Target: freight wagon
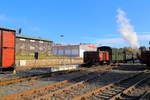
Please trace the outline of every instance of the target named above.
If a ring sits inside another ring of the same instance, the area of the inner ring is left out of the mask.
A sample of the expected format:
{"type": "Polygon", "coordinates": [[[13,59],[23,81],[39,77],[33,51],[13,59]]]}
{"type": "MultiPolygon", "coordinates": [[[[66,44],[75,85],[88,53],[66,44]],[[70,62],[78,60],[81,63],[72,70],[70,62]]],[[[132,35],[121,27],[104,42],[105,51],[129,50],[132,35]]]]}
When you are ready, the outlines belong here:
{"type": "Polygon", "coordinates": [[[16,30],[5,28],[0,27],[0,71],[13,71],[15,68],[15,34],[16,30]]]}
{"type": "Polygon", "coordinates": [[[133,53],[131,52],[129,52],[123,49],[124,48],[117,49],[119,48],[112,48],[108,46],[101,46],[103,47],[99,47],[98,46],[97,51],[84,52],[84,63],[87,64],[99,64],[97,63],[101,64],[108,63],[106,64],[113,63],[119,63],[117,62],[121,63],[124,63],[130,61],[134,60],[133,59],[133,53]]]}
{"type": "Polygon", "coordinates": [[[111,63],[121,62],[125,62],[130,61],[133,59],[133,53],[125,50],[122,48],[113,48],[106,46],[101,46],[103,47],[99,47],[98,46],[97,51],[105,51],[109,52],[109,58],[111,63]]]}
{"type": "Polygon", "coordinates": [[[88,51],[84,52],[84,63],[88,65],[93,65],[93,64],[97,65],[98,64],[102,64],[107,63],[108,65],[109,61],[109,56],[108,52],[104,51],[99,51],[101,52],[97,51],[88,51]]]}

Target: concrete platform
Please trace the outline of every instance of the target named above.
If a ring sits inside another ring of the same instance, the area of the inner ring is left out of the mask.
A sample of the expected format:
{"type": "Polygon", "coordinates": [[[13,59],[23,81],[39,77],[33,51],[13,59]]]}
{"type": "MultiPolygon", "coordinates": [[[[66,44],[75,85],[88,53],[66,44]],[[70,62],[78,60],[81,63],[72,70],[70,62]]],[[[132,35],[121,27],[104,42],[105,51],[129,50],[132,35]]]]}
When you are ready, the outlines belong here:
{"type": "Polygon", "coordinates": [[[63,65],[59,66],[53,66],[49,68],[51,68],[51,72],[62,71],[68,70],[75,69],[79,68],[79,65],[63,65]]]}

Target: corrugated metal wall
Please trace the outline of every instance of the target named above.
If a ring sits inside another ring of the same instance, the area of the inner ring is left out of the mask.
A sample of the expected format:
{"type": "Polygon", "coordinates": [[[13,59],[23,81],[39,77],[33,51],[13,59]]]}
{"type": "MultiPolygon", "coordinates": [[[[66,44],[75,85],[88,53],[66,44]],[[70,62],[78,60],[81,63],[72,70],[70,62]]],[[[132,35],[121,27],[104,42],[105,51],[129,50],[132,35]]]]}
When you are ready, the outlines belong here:
{"type": "Polygon", "coordinates": [[[95,47],[96,48],[92,47],[91,47],[87,45],[81,45],[80,48],[80,57],[83,57],[83,53],[86,51],[96,51],[98,49],[95,47]]]}
{"type": "Polygon", "coordinates": [[[63,46],[65,47],[61,46],[63,47],[54,47],[53,50],[53,54],[56,55],[63,55],[75,57],[79,57],[79,46],[63,46]]]}
{"type": "Polygon", "coordinates": [[[81,45],[77,46],[57,46],[53,47],[53,54],[56,55],[64,55],[74,57],[83,57],[84,50],[85,51],[96,51],[96,47],[91,47],[88,45],[81,45]]]}

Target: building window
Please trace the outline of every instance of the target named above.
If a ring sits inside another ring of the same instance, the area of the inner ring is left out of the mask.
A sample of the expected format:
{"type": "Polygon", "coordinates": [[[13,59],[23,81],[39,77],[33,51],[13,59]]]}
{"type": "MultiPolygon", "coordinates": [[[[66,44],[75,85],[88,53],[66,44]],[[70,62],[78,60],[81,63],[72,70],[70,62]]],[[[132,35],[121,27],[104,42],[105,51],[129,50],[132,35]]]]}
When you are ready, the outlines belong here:
{"type": "Polygon", "coordinates": [[[39,50],[43,50],[42,46],[41,48],[40,46],[39,50]]]}
{"type": "Polygon", "coordinates": [[[23,38],[19,39],[21,41],[25,41],[27,39],[21,39],[23,38]]]}
{"type": "Polygon", "coordinates": [[[30,50],[34,50],[35,48],[36,47],[30,46],[30,50]]]}
{"type": "Polygon", "coordinates": [[[39,43],[45,43],[43,41],[39,41],[39,43]]]}
{"type": "Polygon", "coordinates": [[[30,42],[35,42],[35,40],[30,40],[30,42]]]}
{"type": "Polygon", "coordinates": [[[22,49],[25,49],[25,45],[23,45],[19,47],[22,49]]]}

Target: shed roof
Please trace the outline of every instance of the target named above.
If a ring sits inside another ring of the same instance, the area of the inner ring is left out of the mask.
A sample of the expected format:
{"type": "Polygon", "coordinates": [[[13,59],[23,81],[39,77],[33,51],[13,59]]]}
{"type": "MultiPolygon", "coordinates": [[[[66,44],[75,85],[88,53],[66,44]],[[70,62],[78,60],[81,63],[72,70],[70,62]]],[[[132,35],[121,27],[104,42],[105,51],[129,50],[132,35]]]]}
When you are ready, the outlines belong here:
{"type": "Polygon", "coordinates": [[[92,45],[83,44],[75,45],[77,44],[67,45],[63,45],[59,44],[61,45],[55,45],[55,47],[75,47],[84,46],[88,46],[90,48],[96,48],[96,46],[92,45]]]}
{"type": "Polygon", "coordinates": [[[71,45],[65,45],[61,44],[59,45],[55,45],[55,47],[71,47],[78,46],[82,46],[80,45],[73,45],[75,44],[71,45]]]}
{"type": "Polygon", "coordinates": [[[17,39],[18,38],[22,38],[35,40],[39,40],[43,41],[52,42],[52,41],[45,38],[37,37],[29,36],[21,34],[16,34],[17,39]]]}

